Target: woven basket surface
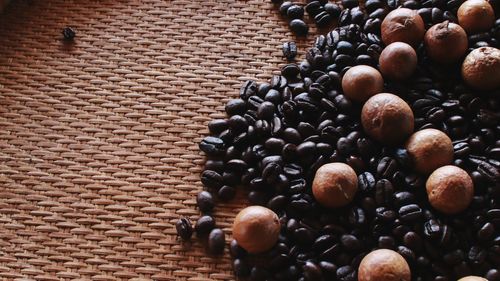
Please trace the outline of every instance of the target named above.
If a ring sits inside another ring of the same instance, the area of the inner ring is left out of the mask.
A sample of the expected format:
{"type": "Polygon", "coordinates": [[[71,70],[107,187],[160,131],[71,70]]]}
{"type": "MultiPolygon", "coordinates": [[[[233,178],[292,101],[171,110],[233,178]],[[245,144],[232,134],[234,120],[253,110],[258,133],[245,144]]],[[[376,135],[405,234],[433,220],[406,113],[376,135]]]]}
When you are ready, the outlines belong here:
{"type": "MultiPolygon", "coordinates": [[[[228,254],[218,258],[207,257],[200,242],[180,243],[175,233],[175,221],[181,216],[189,216],[194,222],[199,215],[194,198],[202,188],[199,177],[204,161],[197,144],[207,133],[206,124],[210,119],[224,117],[224,103],[237,96],[240,85],[245,79],[267,80],[284,62],[281,52],[281,43],[294,39],[284,21],[269,0],[226,0],[62,1],[31,1],[17,0],[6,8],[0,19],[0,280],[234,280],[228,254]],[[71,25],[78,32],[74,43],[64,43],[60,30],[71,25]]],[[[247,203],[241,199],[218,206],[215,214],[218,224],[226,231],[229,242],[232,217],[247,203]]],[[[302,54],[311,41],[312,36],[297,43],[302,54]]]]}

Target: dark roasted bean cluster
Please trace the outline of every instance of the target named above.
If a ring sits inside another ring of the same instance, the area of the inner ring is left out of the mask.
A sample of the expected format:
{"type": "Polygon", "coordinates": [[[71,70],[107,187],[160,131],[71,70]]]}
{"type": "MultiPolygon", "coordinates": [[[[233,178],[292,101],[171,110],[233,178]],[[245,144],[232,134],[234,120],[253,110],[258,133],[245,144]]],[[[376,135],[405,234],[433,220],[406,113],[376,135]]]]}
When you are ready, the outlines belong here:
{"type": "MultiPolygon", "coordinates": [[[[239,98],[229,101],[225,108],[228,118],[213,120],[208,124],[210,135],[202,140],[199,147],[208,156],[201,180],[206,189],[197,196],[197,203],[203,215],[194,225],[198,237],[208,237],[208,248],[212,254],[220,253],[224,243],[224,235],[210,215],[214,208],[214,202],[231,200],[239,187],[247,193],[250,204],[266,206],[278,215],[282,226],[277,244],[270,251],[257,255],[265,263],[257,263],[233,240],[230,246],[235,276],[255,280],[298,280],[303,281],[328,280],[357,281],[357,269],[363,257],[374,249],[391,249],[402,255],[410,266],[413,280],[455,280],[468,275],[482,276],[489,280],[500,280],[500,103],[498,99],[500,89],[480,94],[464,85],[457,65],[438,65],[429,60],[422,45],[417,47],[418,65],[415,74],[407,81],[385,83],[384,90],[398,95],[410,105],[415,117],[415,130],[434,128],[446,133],[453,140],[454,156],[453,164],[465,170],[473,180],[475,191],[471,204],[465,212],[449,217],[430,207],[425,189],[426,177],[414,172],[413,161],[404,147],[383,146],[365,134],[360,124],[361,105],[345,97],[342,92],[341,77],[353,65],[369,65],[378,68],[378,58],[384,46],[380,38],[380,25],[386,14],[399,6],[417,10],[428,26],[447,20],[456,23],[456,12],[463,0],[428,0],[422,1],[366,0],[362,9],[356,0],[342,0],[342,9],[325,1],[309,1],[305,7],[306,13],[315,18],[326,11],[334,20],[338,16],[339,27],[319,36],[303,61],[297,64],[287,64],[268,82],[245,81],[240,90],[239,98]],[[352,203],[345,207],[331,210],[321,207],[312,196],[311,186],[316,170],[329,162],[345,162],[358,174],[358,191],[352,203]]],[[[498,47],[500,23],[498,18],[490,32],[469,35],[469,50],[484,46],[498,47]]],[[[291,20],[301,20],[305,11],[293,3],[285,2],[278,9],[291,20]]],[[[181,219],[176,226],[182,239],[189,239],[193,230],[188,220],[181,219]]],[[[296,53],[296,45],[287,42],[283,47],[284,56],[292,60],[296,53]]]]}

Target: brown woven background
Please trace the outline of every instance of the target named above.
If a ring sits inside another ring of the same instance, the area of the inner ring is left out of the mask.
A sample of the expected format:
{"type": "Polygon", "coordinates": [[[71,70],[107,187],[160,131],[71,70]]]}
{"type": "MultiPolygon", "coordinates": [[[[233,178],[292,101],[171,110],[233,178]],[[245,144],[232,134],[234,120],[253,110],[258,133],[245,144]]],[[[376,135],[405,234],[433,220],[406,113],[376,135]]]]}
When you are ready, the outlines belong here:
{"type": "MultiPolygon", "coordinates": [[[[206,257],[200,243],[181,245],[175,234],[174,223],[179,216],[190,216],[194,222],[198,216],[193,197],[202,189],[199,176],[204,160],[196,145],[207,132],[206,124],[210,119],[223,116],[223,106],[229,98],[237,96],[239,85],[247,79],[267,80],[284,62],[281,56],[281,43],[294,38],[269,0],[217,0],[71,1],[13,1],[0,18],[0,279],[8,280],[233,280],[228,253],[222,258],[206,257]],[[76,27],[77,37],[74,44],[63,44],[60,32],[67,25],[76,27]]],[[[218,224],[229,233],[232,217],[245,202],[240,200],[230,204],[218,205],[216,213],[218,224]]],[[[303,40],[299,45],[302,51],[310,44],[303,40]]]]}

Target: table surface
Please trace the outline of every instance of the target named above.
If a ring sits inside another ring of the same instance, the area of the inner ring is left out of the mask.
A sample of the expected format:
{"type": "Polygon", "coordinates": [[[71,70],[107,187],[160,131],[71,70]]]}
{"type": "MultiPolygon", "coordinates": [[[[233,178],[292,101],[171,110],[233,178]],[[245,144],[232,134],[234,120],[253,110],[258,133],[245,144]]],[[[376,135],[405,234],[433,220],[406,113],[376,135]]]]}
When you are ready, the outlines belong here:
{"type": "MultiPolygon", "coordinates": [[[[280,47],[284,41],[295,40],[269,0],[222,0],[66,1],[59,0],[43,1],[18,0],[9,5],[0,19],[0,280],[233,280],[228,254],[218,258],[207,257],[199,240],[182,245],[176,236],[174,225],[179,216],[189,216],[194,222],[200,214],[195,207],[195,196],[202,188],[199,178],[204,159],[196,144],[207,134],[206,125],[210,119],[224,117],[224,103],[237,96],[240,85],[247,79],[266,80],[284,64],[280,47]],[[78,35],[73,43],[63,42],[61,32],[65,26],[74,26],[78,35]]],[[[235,213],[247,203],[241,199],[217,206],[215,216],[230,242],[230,226],[235,213]]],[[[301,55],[314,38],[313,34],[298,43],[301,55]]]]}

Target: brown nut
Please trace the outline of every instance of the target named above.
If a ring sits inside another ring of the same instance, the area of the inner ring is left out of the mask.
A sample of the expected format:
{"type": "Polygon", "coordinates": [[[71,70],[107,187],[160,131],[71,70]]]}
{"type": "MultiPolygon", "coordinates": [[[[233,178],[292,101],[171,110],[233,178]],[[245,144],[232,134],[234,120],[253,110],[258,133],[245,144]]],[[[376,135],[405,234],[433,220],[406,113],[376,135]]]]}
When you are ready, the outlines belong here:
{"type": "Polygon", "coordinates": [[[436,169],[429,177],[426,182],[426,189],[429,201],[432,206],[439,211],[446,214],[456,214],[466,209],[472,201],[474,190],[473,182],[468,173],[456,166],[448,165],[436,169]]]}
{"type": "Polygon", "coordinates": [[[403,257],[398,253],[394,251],[386,249],[380,249],[371,252],[364,257],[361,262],[358,269],[358,281],[411,281],[411,273],[409,265],[403,257]]]}
{"type": "Polygon", "coordinates": [[[495,20],[495,16],[493,8],[488,1],[484,0],[468,0],[462,3],[457,12],[458,23],[467,33],[471,34],[483,31],[489,30],[494,24],[495,20]]]}
{"type": "Polygon", "coordinates": [[[384,82],[382,76],[378,70],[372,67],[365,65],[359,65],[350,68],[344,75],[342,79],[342,88],[345,96],[354,101],[363,102],[372,96],[382,91],[384,82]]]}
{"type": "Polygon", "coordinates": [[[312,185],[313,194],[316,200],[322,205],[330,208],[341,207],[350,203],[353,199],[357,190],[358,182],[356,173],[349,165],[342,163],[330,163],[322,166],[316,172],[312,185]]]}
{"type": "Polygon", "coordinates": [[[457,280],[460,281],[489,281],[486,279],[481,277],[475,276],[467,276],[463,277],[457,280]]]}
{"type": "Polygon", "coordinates": [[[446,134],[436,129],[425,129],[416,132],[410,136],[405,145],[407,150],[413,161],[416,171],[423,174],[429,174],[439,167],[450,164],[453,160],[454,153],[452,141],[446,134]]]}
{"type": "Polygon", "coordinates": [[[450,63],[460,60],[465,54],[468,47],[468,38],[463,28],[456,24],[448,21],[446,21],[434,25],[425,33],[424,42],[427,53],[432,60],[441,63],[450,63]]]}
{"type": "Polygon", "coordinates": [[[381,31],[382,41],[387,45],[388,45],[394,42],[403,42],[416,47],[423,39],[425,31],[424,23],[421,17],[417,12],[417,11],[406,8],[399,8],[390,12],[384,19],[381,25],[381,31]]]}
{"type": "Polygon", "coordinates": [[[267,208],[259,206],[250,206],[240,211],[235,218],[232,231],[233,237],[241,247],[250,253],[260,253],[268,250],[274,246],[278,239],[280,231],[280,222],[278,216],[271,210],[267,208]]]}
{"type": "Polygon", "coordinates": [[[379,69],[383,76],[393,80],[402,80],[410,77],[414,72],[417,66],[417,55],[414,49],[408,44],[401,42],[394,42],[384,48],[380,55],[379,60],[379,69]]]}
{"type": "Polygon", "coordinates": [[[413,132],[414,126],[414,116],[412,110],[406,102],[397,96],[389,93],[381,93],[372,97],[366,102],[362,108],[361,117],[362,126],[367,134],[376,140],[384,144],[397,144],[403,141],[413,132]]]}
{"type": "Polygon", "coordinates": [[[492,90],[500,88],[500,50],[492,47],[481,47],[470,52],[466,57],[462,65],[462,76],[465,82],[470,86],[479,90],[492,90]]]}

